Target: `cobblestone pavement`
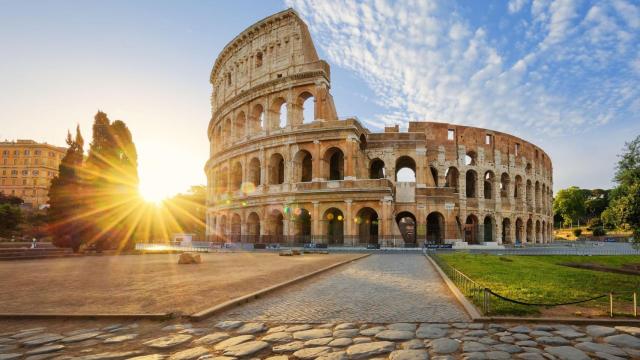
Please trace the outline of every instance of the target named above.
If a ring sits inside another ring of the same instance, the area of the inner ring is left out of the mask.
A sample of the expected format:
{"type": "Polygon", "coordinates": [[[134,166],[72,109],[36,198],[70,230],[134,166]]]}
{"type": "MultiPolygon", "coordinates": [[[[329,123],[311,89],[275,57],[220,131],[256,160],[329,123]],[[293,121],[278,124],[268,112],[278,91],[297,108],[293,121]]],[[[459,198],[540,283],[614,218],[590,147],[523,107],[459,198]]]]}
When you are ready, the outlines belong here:
{"type": "Polygon", "coordinates": [[[95,326],[97,323],[86,322],[74,328],[64,322],[51,320],[47,326],[18,328],[0,333],[0,360],[22,359],[29,360],[56,359],[107,360],[131,359],[140,360],[206,360],[264,359],[275,360],[300,359],[342,360],[363,359],[416,360],[439,359],[506,359],[543,360],[564,359],[568,360],[599,359],[640,359],[640,328],[624,326],[613,327],[595,326],[489,324],[471,323],[397,323],[387,324],[351,323],[293,324],[231,321],[207,321],[195,324],[170,322],[160,323],[129,323],[95,326]]]}
{"type": "Polygon", "coordinates": [[[436,271],[421,254],[376,254],[339,268],[330,272],[239,307],[234,308],[220,315],[218,319],[227,319],[290,322],[331,322],[342,321],[365,322],[431,322],[466,321],[470,319],[452,295],[436,271]]]}

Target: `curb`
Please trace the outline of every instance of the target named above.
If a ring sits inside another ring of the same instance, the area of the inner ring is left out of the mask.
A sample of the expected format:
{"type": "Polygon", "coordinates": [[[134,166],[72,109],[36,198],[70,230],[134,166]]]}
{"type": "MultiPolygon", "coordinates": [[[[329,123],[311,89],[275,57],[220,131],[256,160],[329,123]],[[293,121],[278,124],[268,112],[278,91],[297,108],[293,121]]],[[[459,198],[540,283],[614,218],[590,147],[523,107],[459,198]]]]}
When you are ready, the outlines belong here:
{"type": "Polygon", "coordinates": [[[238,297],[185,317],[191,320],[198,321],[205,319],[223,311],[241,304],[247,303],[264,295],[285,287],[291,285],[319,274],[335,268],[361,259],[369,256],[372,254],[365,254],[356,258],[337,263],[315,271],[278,284],[257,291],[249,294],[238,297]]]}
{"type": "Polygon", "coordinates": [[[475,322],[482,317],[478,310],[476,308],[461,292],[457,287],[440,268],[435,261],[425,254],[424,255],[428,260],[430,264],[434,267],[440,276],[456,299],[462,306],[469,316],[473,322],[475,322]]]}
{"type": "Polygon", "coordinates": [[[126,320],[139,319],[162,320],[167,320],[176,316],[175,314],[171,313],[136,314],[65,314],[55,313],[51,314],[43,313],[22,314],[18,313],[0,313],[0,319],[32,320],[47,319],[87,319],[91,320],[110,319],[119,319],[126,320]]]}

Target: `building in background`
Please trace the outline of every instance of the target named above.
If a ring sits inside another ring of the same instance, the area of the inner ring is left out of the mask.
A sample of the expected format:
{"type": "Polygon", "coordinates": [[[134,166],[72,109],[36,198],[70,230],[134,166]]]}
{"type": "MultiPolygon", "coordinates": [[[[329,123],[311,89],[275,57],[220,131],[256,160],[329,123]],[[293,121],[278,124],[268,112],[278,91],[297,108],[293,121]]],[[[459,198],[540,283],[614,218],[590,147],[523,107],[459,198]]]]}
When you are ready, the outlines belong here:
{"type": "Polygon", "coordinates": [[[66,152],[66,148],[29,140],[5,141],[0,142],[0,192],[6,195],[12,195],[22,198],[26,206],[39,209],[46,207],[48,203],[48,193],[51,181],[58,174],[59,164],[66,152]]]}

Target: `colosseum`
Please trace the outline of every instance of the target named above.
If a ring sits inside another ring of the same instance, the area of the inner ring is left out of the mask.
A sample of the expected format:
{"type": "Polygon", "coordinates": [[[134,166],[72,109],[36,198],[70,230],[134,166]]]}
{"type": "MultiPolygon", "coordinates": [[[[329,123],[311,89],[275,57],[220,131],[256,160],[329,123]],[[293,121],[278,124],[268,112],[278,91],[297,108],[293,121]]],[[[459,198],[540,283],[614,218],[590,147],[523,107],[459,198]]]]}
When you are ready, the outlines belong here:
{"type": "Polygon", "coordinates": [[[549,242],[552,236],[552,162],[541,148],[514,136],[486,129],[436,122],[409,122],[406,132],[395,126],[384,127],[384,132],[371,132],[354,117],[342,118],[338,116],[330,91],[330,65],[319,58],[307,26],[294,10],[289,9],[268,17],[250,26],[226,45],[215,61],[210,78],[212,86],[212,115],[208,128],[211,155],[204,168],[208,179],[206,240],[220,242],[298,244],[315,243],[330,246],[382,246],[415,247],[423,244],[488,245],[549,242]]]}

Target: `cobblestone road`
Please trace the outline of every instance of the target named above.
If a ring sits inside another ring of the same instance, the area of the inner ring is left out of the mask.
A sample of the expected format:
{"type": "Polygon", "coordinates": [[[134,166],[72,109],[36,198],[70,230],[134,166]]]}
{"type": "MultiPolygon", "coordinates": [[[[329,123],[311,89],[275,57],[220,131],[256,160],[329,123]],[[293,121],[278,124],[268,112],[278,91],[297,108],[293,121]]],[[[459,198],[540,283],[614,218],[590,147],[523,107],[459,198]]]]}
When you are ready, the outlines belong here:
{"type": "Polygon", "coordinates": [[[433,267],[419,254],[376,254],[341,267],[309,280],[266,296],[263,298],[220,314],[217,318],[228,320],[248,320],[290,322],[331,322],[344,321],[385,323],[386,322],[434,322],[465,321],[469,320],[465,312],[453,297],[433,267]]]}

